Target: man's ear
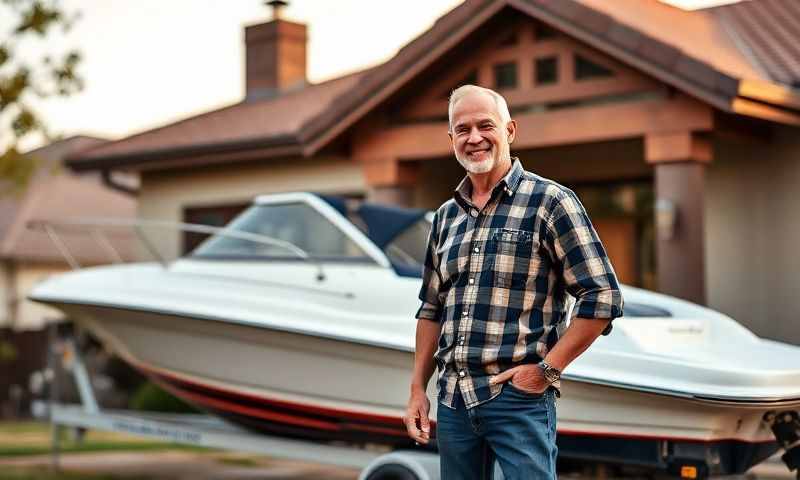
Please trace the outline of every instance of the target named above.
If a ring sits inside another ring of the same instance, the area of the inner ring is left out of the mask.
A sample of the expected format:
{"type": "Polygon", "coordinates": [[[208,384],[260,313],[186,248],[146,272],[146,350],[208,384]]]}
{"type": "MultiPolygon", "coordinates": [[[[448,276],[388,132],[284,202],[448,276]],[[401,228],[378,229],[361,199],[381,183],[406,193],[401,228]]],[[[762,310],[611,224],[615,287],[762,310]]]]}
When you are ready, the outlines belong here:
{"type": "Polygon", "coordinates": [[[508,141],[509,144],[512,144],[515,138],[516,134],[516,128],[517,126],[515,121],[514,120],[510,120],[506,125],[506,129],[508,141]]]}

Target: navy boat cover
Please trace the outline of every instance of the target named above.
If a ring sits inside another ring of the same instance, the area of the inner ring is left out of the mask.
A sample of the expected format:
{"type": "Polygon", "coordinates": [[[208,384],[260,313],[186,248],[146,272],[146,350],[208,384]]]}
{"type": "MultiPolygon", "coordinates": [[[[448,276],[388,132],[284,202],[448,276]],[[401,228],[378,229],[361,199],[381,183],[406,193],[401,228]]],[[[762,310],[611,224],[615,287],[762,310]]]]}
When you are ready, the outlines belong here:
{"type": "MultiPolygon", "coordinates": [[[[352,212],[348,212],[347,205],[344,199],[335,196],[316,194],[348,219],[348,213],[354,213],[361,218],[366,226],[366,234],[379,248],[383,249],[399,234],[424,217],[427,212],[425,209],[416,209],[368,203],[362,203],[352,212]]],[[[398,274],[405,276],[421,277],[420,271],[399,265],[393,265],[398,274]]]]}

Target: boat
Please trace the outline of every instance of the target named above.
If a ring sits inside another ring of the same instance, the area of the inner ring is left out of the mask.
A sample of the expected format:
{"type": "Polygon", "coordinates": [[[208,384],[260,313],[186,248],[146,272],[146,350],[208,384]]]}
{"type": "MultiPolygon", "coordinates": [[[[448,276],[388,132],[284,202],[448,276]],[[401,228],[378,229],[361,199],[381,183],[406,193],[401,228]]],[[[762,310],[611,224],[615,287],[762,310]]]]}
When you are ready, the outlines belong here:
{"type": "MultiPolygon", "coordinates": [[[[391,448],[414,448],[401,420],[408,397],[421,270],[432,214],[427,211],[384,206],[304,192],[263,195],[224,228],[150,221],[149,227],[171,227],[212,234],[191,252],[177,259],[86,268],[48,278],[33,289],[28,298],[58,309],[151,380],[188,403],[255,431],[318,440],[382,445],[391,448]]],[[[742,473],[784,448],[790,469],[800,453],[795,445],[800,427],[800,347],[761,338],[725,314],[669,296],[622,284],[625,315],[615,320],[611,334],[600,338],[564,372],[558,408],[558,441],[560,458],[625,464],[697,477],[742,473]]],[[[61,229],[86,227],[87,221],[44,223],[51,238],[61,229]]],[[[432,380],[428,395],[436,398],[432,380]]],[[[430,402],[435,420],[436,401],[430,402]]]]}

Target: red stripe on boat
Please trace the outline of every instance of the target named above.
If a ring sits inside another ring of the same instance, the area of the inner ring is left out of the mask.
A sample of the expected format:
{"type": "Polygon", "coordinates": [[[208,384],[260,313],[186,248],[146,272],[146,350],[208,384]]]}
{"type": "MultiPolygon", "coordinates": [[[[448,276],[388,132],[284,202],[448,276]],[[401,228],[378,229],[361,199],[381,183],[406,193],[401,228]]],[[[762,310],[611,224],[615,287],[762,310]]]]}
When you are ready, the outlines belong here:
{"type": "Polygon", "coordinates": [[[259,418],[272,421],[305,427],[333,431],[340,431],[341,429],[337,424],[328,422],[305,418],[263,410],[251,407],[246,407],[222,400],[215,399],[207,396],[195,393],[190,393],[168,384],[161,382],[157,382],[164,388],[179,397],[183,397],[202,405],[223,410],[234,412],[241,415],[259,418]]]}
{"type": "Polygon", "coordinates": [[[146,374],[165,378],[173,381],[182,382],[188,385],[205,389],[213,392],[230,395],[253,401],[270,403],[274,406],[305,411],[317,414],[341,418],[348,418],[366,421],[374,423],[378,422],[403,425],[402,418],[375,414],[368,414],[359,412],[321,407],[262,397],[232,390],[228,390],[191,380],[172,372],[164,372],[157,368],[146,365],[142,363],[136,362],[136,367],[145,371],[146,374]]]}

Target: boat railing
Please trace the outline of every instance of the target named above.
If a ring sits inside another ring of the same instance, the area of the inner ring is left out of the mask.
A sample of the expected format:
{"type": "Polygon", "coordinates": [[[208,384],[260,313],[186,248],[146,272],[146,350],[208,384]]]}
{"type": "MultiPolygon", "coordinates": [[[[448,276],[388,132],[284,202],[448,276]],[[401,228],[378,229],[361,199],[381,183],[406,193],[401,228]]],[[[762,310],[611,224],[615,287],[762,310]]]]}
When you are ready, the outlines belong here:
{"type": "Polygon", "coordinates": [[[108,254],[112,264],[125,263],[124,256],[113,245],[106,233],[111,229],[132,229],[148,253],[165,268],[172,262],[163,255],[145,233],[145,229],[151,228],[213,235],[237,239],[284,249],[300,259],[316,265],[318,280],[325,278],[321,261],[303,249],[287,241],[256,233],[232,229],[228,227],[218,227],[200,224],[141,219],[97,218],[81,218],[64,220],[33,220],[28,222],[27,228],[45,232],[56,248],[71,268],[76,270],[82,267],[77,257],[69,248],[60,233],[72,233],[89,234],[98,246],[108,254]]]}

